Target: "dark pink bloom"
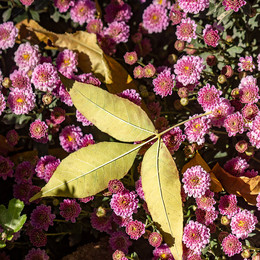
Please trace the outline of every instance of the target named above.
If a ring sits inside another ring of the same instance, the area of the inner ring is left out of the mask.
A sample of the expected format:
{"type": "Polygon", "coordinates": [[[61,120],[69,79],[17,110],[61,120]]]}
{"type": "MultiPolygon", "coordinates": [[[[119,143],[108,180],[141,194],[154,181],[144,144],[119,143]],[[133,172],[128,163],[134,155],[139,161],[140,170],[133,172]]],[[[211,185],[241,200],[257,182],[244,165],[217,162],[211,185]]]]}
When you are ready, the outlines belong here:
{"type": "Polygon", "coordinates": [[[166,245],[168,244],[163,244],[153,250],[153,255],[155,258],[156,259],[161,259],[174,260],[174,259],[171,253],[170,248],[166,245]]]}
{"type": "Polygon", "coordinates": [[[225,9],[226,11],[231,10],[235,10],[233,11],[238,12],[239,9],[246,4],[246,1],[242,0],[225,0],[221,3],[225,6],[225,9]]]}
{"type": "Polygon", "coordinates": [[[230,194],[232,195],[225,195],[220,198],[219,205],[219,210],[222,215],[225,215],[230,219],[237,213],[239,212],[239,209],[237,205],[237,200],[236,195],[230,194]]]}
{"type": "Polygon", "coordinates": [[[35,0],[20,0],[21,3],[26,6],[30,6],[34,1],[35,0]]]}
{"type": "Polygon", "coordinates": [[[127,89],[117,95],[123,98],[127,99],[132,102],[139,106],[141,105],[141,98],[139,93],[134,89],[127,89]]]}
{"type": "Polygon", "coordinates": [[[215,30],[214,27],[208,24],[205,27],[204,31],[203,29],[203,37],[206,44],[210,46],[215,47],[218,45],[218,42],[220,38],[218,32],[218,30],[215,30]]]}
{"type": "Polygon", "coordinates": [[[237,237],[231,234],[230,234],[224,238],[222,242],[222,246],[224,253],[230,257],[236,254],[239,254],[242,250],[242,244],[238,239],[237,237]]]}
{"type": "Polygon", "coordinates": [[[136,220],[134,221],[130,221],[126,226],[126,232],[130,237],[131,239],[138,240],[145,232],[145,224],[144,224],[141,222],[136,220]]]}
{"type": "Polygon", "coordinates": [[[0,155],[0,178],[1,176],[3,180],[6,180],[8,176],[9,177],[13,177],[13,169],[14,163],[8,158],[6,158],[0,155]]]}
{"type": "Polygon", "coordinates": [[[34,166],[28,161],[24,161],[18,165],[17,166],[15,172],[15,181],[19,184],[23,182],[23,180],[27,180],[27,181],[31,182],[33,176],[35,172],[34,170],[34,166]]]}
{"type": "Polygon", "coordinates": [[[92,227],[101,232],[103,232],[110,233],[112,230],[112,217],[111,215],[107,215],[107,213],[106,211],[103,213],[99,215],[99,209],[94,209],[94,211],[90,216],[90,220],[92,227]]]}
{"type": "Polygon", "coordinates": [[[185,18],[187,19],[182,19],[180,24],[177,26],[176,31],[176,35],[178,40],[186,41],[186,42],[190,43],[192,39],[196,39],[197,37],[196,32],[196,28],[197,26],[194,20],[189,19],[191,18],[185,18]]]}
{"type": "Polygon", "coordinates": [[[113,251],[114,250],[120,250],[124,252],[126,254],[128,253],[128,249],[132,244],[132,243],[129,239],[126,233],[121,231],[117,231],[117,232],[112,233],[110,238],[109,240],[109,244],[113,251]]]}
{"type": "Polygon", "coordinates": [[[152,232],[149,236],[148,240],[150,245],[154,247],[159,247],[161,244],[163,240],[162,235],[157,232],[152,232]]]}
{"type": "Polygon", "coordinates": [[[179,0],[178,3],[179,7],[186,13],[191,13],[196,14],[204,10],[209,7],[209,0],[179,0]]]}
{"type": "Polygon", "coordinates": [[[42,260],[49,260],[49,256],[47,254],[45,250],[37,249],[32,248],[27,254],[28,255],[26,255],[24,260],[37,260],[35,259],[42,260]]]}
{"type": "Polygon", "coordinates": [[[76,201],[75,199],[69,200],[71,199],[64,199],[62,203],[60,203],[60,208],[59,206],[60,214],[60,215],[66,219],[68,221],[72,221],[70,222],[75,223],[76,221],[76,219],[79,215],[81,211],[81,207],[80,206],[76,201]]]}
{"type": "Polygon", "coordinates": [[[114,179],[115,180],[110,180],[108,184],[108,190],[112,193],[117,193],[121,192],[125,189],[123,184],[120,180],[114,179]]]}
{"type": "Polygon", "coordinates": [[[18,34],[18,29],[15,27],[13,22],[9,21],[10,22],[7,22],[0,24],[0,51],[1,49],[3,50],[14,47],[15,41],[15,40],[18,34]]]}

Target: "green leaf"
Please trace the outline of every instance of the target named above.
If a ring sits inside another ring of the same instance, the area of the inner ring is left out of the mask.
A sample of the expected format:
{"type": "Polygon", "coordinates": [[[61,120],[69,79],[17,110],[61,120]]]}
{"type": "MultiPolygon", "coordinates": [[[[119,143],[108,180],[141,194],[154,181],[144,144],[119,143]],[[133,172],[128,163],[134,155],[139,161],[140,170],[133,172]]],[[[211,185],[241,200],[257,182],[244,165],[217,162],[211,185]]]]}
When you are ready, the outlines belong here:
{"type": "Polygon", "coordinates": [[[32,17],[32,19],[38,22],[40,21],[40,17],[38,12],[32,9],[29,9],[29,11],[32,17]]]}
{"type": "Polygon", "coordinates": [[[145,154],[142,164],[141,172],[143,189],[148,208],[154,221],[158,227],[163,236],[164,240],[168,245],[175,259],[182,259],[182,244],[183,222],[183,218],[181,194],[181,185],[177,168],[175,163],[170,153],[164,143],[159,140],[151,146],[145,154]]]}
{"type": "Polygon", "coordinates": [[[117,140],[129,142],[137,141],[141,141],[151,136],[156,134],[155,127],[145,112],[140,107],[126,99],[117,96],[95,86],[74,81],[65,78],[61,76],[61,79],[64,85],[69,89],[69,93],[76,108],[91,122],[102,131],[117,139],[117,140]]]}
{"type": "Polygon", "coordinates": [[[0,224],[5,228],[12,230],[14,233],[19,231],[21,229],[25,222],[27,217],[25,214],[21,216],[20,215],[24,207],[24,203],[23,202],[15,198],[9,201],[8,209],[6,209],[4,205],[0,205],[0,224]]]}
{"type": "Polygon", "coordinates": [[[10,19],[12,11],[12,8],[8,8],[2,15],[3,21],[4,22],[8,21],[10,19]]]}
{"type": "Polygon", "coordinates": [[[227,50],[228,53],[233,57],[235,57],[237,53],[238,54],[239,54],[243,52],[244,48],[238,46],[234,46],[228,49],[227,50]]]}
{"type": "Polygon", "coordinates": [[[57,196],[77,198],[82,198],[94,195],[102,190],[106,189],[110,180],[123,178],[127,174],[133,163],[138,151],[142,145],[138,145],[112,142],[103,142],[82,148],[66,157],[57,168],[53,175],[47,184],[43,187],[41,191],[31,198],[30,201],[36,200],[41,197],[52,196],[57,196]]]}

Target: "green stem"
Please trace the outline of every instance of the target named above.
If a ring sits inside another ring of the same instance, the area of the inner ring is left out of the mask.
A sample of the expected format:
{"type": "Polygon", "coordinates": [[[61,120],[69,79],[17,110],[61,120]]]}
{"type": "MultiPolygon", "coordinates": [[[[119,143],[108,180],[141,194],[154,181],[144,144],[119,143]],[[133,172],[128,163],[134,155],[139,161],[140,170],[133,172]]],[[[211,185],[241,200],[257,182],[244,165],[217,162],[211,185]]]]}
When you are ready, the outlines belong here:
{"type": "Polygon", "coordinates": [[[53,221],[59,222],[68,223],[68,221],[60,219],[54,219],[53,221]]]}
{"type": "MultiPolygon", "coordinates": [[[[252,157],[252,159],[259,163],[260,163],[260,160],[254,157],[252,157]]],[[[260,229],[255,228],[259,231],[260,231],[260,229]]]]}
{"type": "Polygon", "coordinates": [[[71,234],[71,232],[62,232],[58,233],[48,233],[45,235],[49,236],[53,236],[64,235],[71,234]]]}

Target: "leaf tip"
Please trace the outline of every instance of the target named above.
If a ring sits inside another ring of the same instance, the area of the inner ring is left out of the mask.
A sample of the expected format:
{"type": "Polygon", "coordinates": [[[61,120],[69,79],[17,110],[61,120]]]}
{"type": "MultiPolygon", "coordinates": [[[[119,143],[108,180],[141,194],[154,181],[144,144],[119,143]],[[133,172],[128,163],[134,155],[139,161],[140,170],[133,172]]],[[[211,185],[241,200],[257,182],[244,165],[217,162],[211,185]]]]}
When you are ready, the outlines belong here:
{"type": "Polygon", "coordinates": [[[42,197],[42,191],[39,192],[29,199],[29,202],[32,202],[42,197]]]}
{"type": "Polygon", "coordinates": [[[68,91],[72,88],[75,81],[68,78],[63,75],[59,72],[58,72],[60,79],[64,86],[66,87],[67,91],[68,91]]]}

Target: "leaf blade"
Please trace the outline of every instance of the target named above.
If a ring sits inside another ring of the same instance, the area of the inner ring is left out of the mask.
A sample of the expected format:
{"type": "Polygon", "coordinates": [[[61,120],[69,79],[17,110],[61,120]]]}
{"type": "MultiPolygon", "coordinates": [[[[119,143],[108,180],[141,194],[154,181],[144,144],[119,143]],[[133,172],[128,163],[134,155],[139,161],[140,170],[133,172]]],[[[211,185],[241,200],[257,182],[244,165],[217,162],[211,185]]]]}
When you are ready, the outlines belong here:
{"type": "Polygon", "coordinates": [[[142,179],[142,183],[146,201],[150,212],[154,221],[157,223],[163,235],[165,241],[168,245],[175,259],[182,259],[182,244],[183,222],[183,218],[181,194],[181,186],[178,171],[174,161],[164,143],[159,140],[151,146],[145,154],[143,159],[141,171],[142,179]]]}

